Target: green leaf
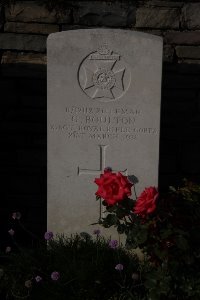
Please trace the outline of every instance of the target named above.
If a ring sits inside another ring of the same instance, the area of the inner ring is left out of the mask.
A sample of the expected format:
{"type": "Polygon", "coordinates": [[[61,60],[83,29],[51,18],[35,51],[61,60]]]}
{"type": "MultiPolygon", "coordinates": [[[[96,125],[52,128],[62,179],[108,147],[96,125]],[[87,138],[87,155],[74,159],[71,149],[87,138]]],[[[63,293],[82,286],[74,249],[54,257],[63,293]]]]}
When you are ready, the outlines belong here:
{"type": "Polygon", "coordinates": [[[188,250],[189,246],[187,241],[184,237],[180,236],[176,238],[175,242],[178,248],[184,251],[188,250]]]}
{"type": "Polygon", "coordinates": [[[117,230],[119,234],[123,234],[124,233],[126,228],[125,224],[119,224],[117,228],[117,230]]]}
{"type": "Polygon", "coordinates": [[[151,291],[150,289],[149,297],[150,295],[149,300],[160,300],[160,293],[158,289],[152,289],[151,291]]]}
{"type": "Polygon", "coordinates": [[[171,236],[173,232],[171,229],[165,229],[167,230],[162,230],[160,233],[160,234],[163,240],[164,239],[165,239],[171,236]]]}
{"type": "Polygon", "coordinates": [[[146,242],[147,238],[147,234],[148,234],[146,230],[141,230],[137,236],[137,240],[139,244],[142,244],[146,242]]]}
{"type": "Polygon", "coordinates": [[[107,212],[113,213],[111,212],[116,212],[117,208],[114,204],[113,206],[109,206],[106,208],[107,212]]]}
{"type": "Polygon", "coordinates": [[[110,226],[115,225],[117,224],[118,220],[117,216],[114,214],[108,214],[104,219],[103,217],[104,222],[103,220],[103,225],[105,223],[110,226]]]}

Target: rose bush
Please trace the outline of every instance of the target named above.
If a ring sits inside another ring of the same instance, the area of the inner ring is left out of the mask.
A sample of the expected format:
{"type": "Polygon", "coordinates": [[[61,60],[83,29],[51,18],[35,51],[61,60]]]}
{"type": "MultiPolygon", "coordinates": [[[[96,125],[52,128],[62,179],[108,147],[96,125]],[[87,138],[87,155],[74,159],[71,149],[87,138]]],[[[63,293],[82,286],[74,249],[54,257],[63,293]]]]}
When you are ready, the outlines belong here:
{"type": "Polygon", "coordinates": [[[98,196],[104,199],[107,205],[111,206],[131,195],[131,187],[134,185],[128,180],[127,176],[122,175],[120,172],[116,173],[114,173],[109,169],[105,169],[103,174],[100,175],[100,178],[96,178],[94,182],[98,185],[98,189],[96,193],[96,196],[98,196]]]}
{"type": "MultiPolygon", "coordinates": [[[[199,271],[200,259],[200,185],[194,184],[185,180],[183,187],[176,189],[171,187],[168,193],[158,192],[157,188],[151,186],[144,189],[144,191],[137,198],[136,191],[137,186],[134,186],[135,198],[130,200],[127,193],[125,198],[118,201],[112,201],[113,206],[103,202],[106,208],[106,214],[99,218],[99,223],[106,228],[113,226],[117,229],[118,233],[126,235],[126,247],[129,249],[140,249],[143,255],[144,261],[141,265],[143,272],[143,283],[146,290],[146,299],[159,300],[157,299],[168,300],[187,299],[189,300],[200,299],[200,271],[199,271]]],[[[108,187],[111,181],[102,181],[102,186],[104,182],[106,191],[116,191],[112,187],[108,187]]],[[[101,186],[97,192],[104,199],[108,195],[101,186]]],[[[115,270],[122,270],[118,264],[115,270]]],[[[101,180],[96,179],[97,183],[101,183],[101,180]]],[[[111,242],[109,247],[113,248],[111,242]]],[[[116,192],[118,197],[119,191],[116,192]]]]}
{"type": "Polygon", "coordinates": [[[145,188],[145,189],[137,199],[134,209],[134,213],[138,214],[139,215],[144,218],[145,217],[149,214],[155,211],[156,207],[156,202],[158,198],[158,192],[156,188],[154,187],[147,187],[149,188],[145,188]]]}

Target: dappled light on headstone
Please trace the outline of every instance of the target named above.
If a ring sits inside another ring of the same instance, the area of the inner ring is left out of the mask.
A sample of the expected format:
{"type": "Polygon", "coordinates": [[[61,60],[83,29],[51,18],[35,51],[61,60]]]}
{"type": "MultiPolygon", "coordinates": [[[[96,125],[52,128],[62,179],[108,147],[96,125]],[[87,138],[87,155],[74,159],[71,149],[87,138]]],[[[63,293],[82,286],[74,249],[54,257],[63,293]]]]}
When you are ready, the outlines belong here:
{"type": "Polygon", "coordinates": [[[48,52],[48,228],[56,232],[65,232],[70,233],[83,231],[90,232],[94,230],[90,224],[95,222],[98,217],[98,205],[94,200],[95,194],[94,179],[102,174],[105,168],[110,166],[114,172],[120,172],[134,181],[136,193],[140,193],[146,186],[158,186],[158,178],[159,138],[162,56],[162,39],[156,36],[130,31],[103,29],[91,29],[63,32],[50,35],[47,42],[48,52]]]}

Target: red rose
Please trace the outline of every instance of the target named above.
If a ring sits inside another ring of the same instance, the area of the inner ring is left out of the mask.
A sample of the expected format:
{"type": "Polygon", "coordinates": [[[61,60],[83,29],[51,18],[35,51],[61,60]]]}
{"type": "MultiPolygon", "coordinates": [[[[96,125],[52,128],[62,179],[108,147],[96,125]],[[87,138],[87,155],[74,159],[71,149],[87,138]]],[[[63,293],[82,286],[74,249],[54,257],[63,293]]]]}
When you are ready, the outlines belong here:
{"type": "Polygon", "coordinates": [[[145,188],[145,189],[137,199],[134,209],[134,211],[135,213],[140,215],[140,216],[144,217],[149,214],[153,212],[156,208],[156,201],[158,197],[158,192],[156,188],[154,187],[148,187],[150,188],[145,188]]]}
{"type": "Polygon", "coordinates": [[[127,176],[123,176],[120,172],[116,173],[114,173],[108,168],[104,170],[104,174],[100,174],[100,178],[96,178],[94,182],[98,185],[98,189],[96,193],[95,192],[96,195],[101,197],[105,200],[108,205],[113,205],[127,197],[131,195],[131,188],[133,184],[128,180],[127,176]]]}

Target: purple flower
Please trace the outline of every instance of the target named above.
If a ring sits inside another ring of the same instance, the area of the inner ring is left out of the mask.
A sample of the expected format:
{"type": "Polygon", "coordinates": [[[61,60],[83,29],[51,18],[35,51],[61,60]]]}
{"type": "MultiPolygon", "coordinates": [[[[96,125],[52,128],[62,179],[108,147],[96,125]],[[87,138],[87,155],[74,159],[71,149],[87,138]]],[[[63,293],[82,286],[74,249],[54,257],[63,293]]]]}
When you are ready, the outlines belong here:
{"type": "Polygon", "coordinates": [[[38,275],[35,277],[35,281],[38,282],[42,281],[42,277],[38,275]]]}
{"type": "Polygon", "coordinates": [[[7,232],[12,236],[14,236],[15,232],[13,229],[11,229],[7,232]]]}
{"type": "Polygon", "coordinates": [[[12,217],[15,221],[15,219],[20,220],[21,216],[21,213],[19,212],[14,212],[12,215],[12,217]]]}
{"type": "Polygon", "coordinates": [[[115,267],[116,270],[118,271],[122,271],[124,268],[122,264],[117,264],[115,267]]]}
{"type": "Polygon", "coordinates": [[[45,232],[44,236],[45,240],[49,240],[53,239],[53,232],[49,231],[45,232]]]}
{"type": "Polygon", "coordinates": [[[11,247],[9,246],[7,246],[5,250],[6,254],[7,253],[11,252],[11,247]]]}
{"type": "Polygon", "coordinates": [[[95,229],[93,232],[93,234],[99,236],[101,232],[99,229],[95,229]]]}
{"type": "Polygon", "coordinates": [[[51,279],[55,281],[57,281],[60,277],[60,273],[56,271],[55,271],[51,273],[51,279]]]}
{"type": "Polygon", "coordinates": [[[118,246],[118,241],[116,240],[110,240],[109,243],[109,247],[113,249],[116,249],[118,246]]]}

